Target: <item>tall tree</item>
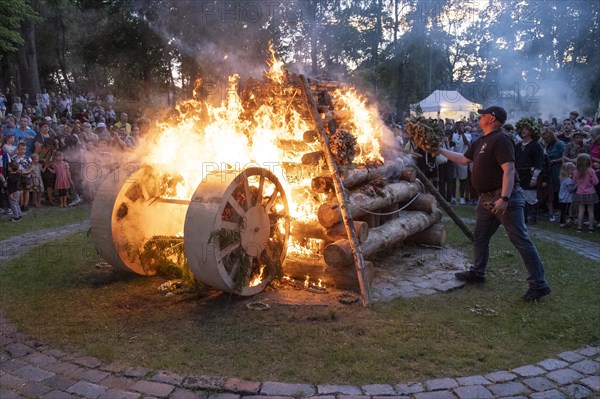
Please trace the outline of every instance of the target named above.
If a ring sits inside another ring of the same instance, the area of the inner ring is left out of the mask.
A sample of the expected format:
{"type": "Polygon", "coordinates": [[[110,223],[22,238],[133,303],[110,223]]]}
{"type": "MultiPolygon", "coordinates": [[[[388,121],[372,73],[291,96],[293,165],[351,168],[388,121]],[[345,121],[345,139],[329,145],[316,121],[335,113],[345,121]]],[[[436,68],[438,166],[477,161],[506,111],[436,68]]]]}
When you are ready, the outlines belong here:
{"type": "Polygon", "coordinates": [[[0,11],[0,57],[4,53],[17,51],[17,46],[23,43],[23,39],[21,36],[21,22],[25,20],[29,20],[33,21],[37,20],[38,16],[29,4],[24,0],[3,0],[3,8],[1,13],[0,11]]]}
{"type": "MultiPolygon", "coordinates": [[[[0,55],[2,74],[2,87],[7,88],[12,85],[11,78],[11,68],[10,63],[6,60],[9,54],[16,52],[19,46],[24,45],[22,22],[26,21],[30,24],[38,20],[38,16],[26,0],[4,0],[2,10],[0,13],[0,55]]],[[[29,34],[29,26],[26,26],[25,33],[29,34]]]]}
{"type": "Polygon", "coordinates": [[[38,69],[34,23],[30,20],[26,19],[21,22],[21,37],[23,38],[23,42],[18,46],[17,56],[19,68],[21,88],[21,92],[30,94],[32,98],[41,91],[38,69]]]}

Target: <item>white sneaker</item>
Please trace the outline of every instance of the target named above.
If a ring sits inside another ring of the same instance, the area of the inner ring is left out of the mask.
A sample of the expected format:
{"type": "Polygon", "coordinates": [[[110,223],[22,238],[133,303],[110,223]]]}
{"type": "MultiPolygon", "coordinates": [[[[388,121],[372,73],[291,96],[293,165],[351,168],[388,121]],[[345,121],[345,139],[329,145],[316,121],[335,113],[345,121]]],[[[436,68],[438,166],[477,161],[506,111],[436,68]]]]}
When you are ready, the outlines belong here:
{"type": "Polygon", "coordinates": [[[451,204],[453,205],[457,204],[457,202],[455,198],[453,196],[451,199],[451,204]]]}
{"type": "Polygon", "coordinates": [[[555,215],[551,215],[549,218],[550,223],[551,222],[555,222],[556,220],[556,219],[555,215]]]}
{"type": "Polygon", "coordinates": [[[75,199],[68,204],[68,206],[75,206],[81,203],[82,201],[81,197],[78,194],[75,199]]]}
{"type": "Polygon", "coordinates": [[[465,205],[465,199],[464,198],[460,198],[460,203],[461,205],[465,205]]]}

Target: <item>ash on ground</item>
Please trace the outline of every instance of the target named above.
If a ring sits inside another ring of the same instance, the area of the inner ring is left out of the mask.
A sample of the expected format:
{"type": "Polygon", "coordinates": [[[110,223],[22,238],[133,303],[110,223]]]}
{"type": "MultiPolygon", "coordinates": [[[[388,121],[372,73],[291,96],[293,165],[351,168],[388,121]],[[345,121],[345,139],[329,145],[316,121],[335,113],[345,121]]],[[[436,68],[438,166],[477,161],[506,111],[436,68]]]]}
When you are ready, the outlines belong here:
{"type": "Polygon", "coordinates": [[[388,301],[398,297],[411,298],[420,296],[431,295],[456,289],[463,286],[464,282],[456,280],[455,273],[469,268],[471,264],[463,253],[455,249],[447,247],[443,248],[435,248],[410,244],[397,249],[387,256],[374,262],[374,277],[371,287],[373,301],[388,301]]]}
{"type": "MultiPolygon", "coordinates": [[[[458,271],[466,270],[471,265],[464,253],[452,248],[437,248],[408,244],[386,253],[386,256],[374,261],[374,270],[371,290],[373,302],[385,302],[399,297],[410,298],[441,293],[462,287],[464,283],[456,279],[454,274],[458,271]]],[[[300,281],[295,284],[285,284],[264,291],[248,300],[281,305],[300,306],[327,306],[335,304],[352,305],[360,306],[360,291],[352,292],[329,288],[324,292],[313,292],[303,289],[300,281]]]]}

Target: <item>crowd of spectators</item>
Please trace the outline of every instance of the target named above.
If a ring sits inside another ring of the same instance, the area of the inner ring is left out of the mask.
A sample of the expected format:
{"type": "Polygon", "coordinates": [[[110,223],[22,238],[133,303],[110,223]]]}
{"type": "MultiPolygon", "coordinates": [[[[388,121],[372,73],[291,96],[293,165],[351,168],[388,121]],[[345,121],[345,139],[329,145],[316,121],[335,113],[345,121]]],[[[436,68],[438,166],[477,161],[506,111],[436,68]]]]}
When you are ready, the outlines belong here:
{"type": "Polygon", "coordinates": [[[150,126],[140,110],[132,122],[126,112],[115,111],[116,99],[108,94],[103,101],[93,95],[70,96],[65,93],[55,96],[45,90],[32,99],[27,95],[11,97],[0,93],[1,140],[0,153],[2,161],[0,165],[0,214],[10,215],[10,221],[17,222],[33,207],[52,206],[64,207],[77,205],[84,201],[91,201],[101,179],[97,172],[104,170],[122,153],[132,151],[139,145],[140,139],[150,126]],[[93,176],[91,180],[88,175],[91,170],[93,176]]]}
{"type": "MultiPolygon", "coordinates": [[[[528,223],[533,224],[537,223],[537,214],[545,215],[551,223],[560,220],[560,228],[574,227],[578,231],[582,230],[580,208],[573,191],[573,198],[567,207],[559,195],[561,188],[561,170],[565,164],[569,174],[563,171],[570,180],[576,173],[578,161],[582,162],[580,155],[585,154],[589,155],[591,169],[600,179],[600,120],[587,116],[580,116],[577,111],[573,111],[560,122],[556,117],[546,121],[534,118],[523,118],[514,125],[507,122],[503,127],[504,131],[512,137],[515,143],[518,170],[521,155],[527,148],[540,147],[539,164],[524,165],[530,173],[520,173],[521,185],[526,184],[526,190],[534,194],[528,199],[526,209],[528,223]]],[[[432,156],[418,149],[407,132],[402,130],[402,139],[406,150],[416,154],[417,165],[432,181],[446,201],[454,205],[478,205],[478,194],[471,187],[470,178],[472,166],[455,165],[442,155],[432,156]]],[[[437,119],[446,136],[442,147],[462,153],[482,135],[477,120],[462,119],[457,121],[437,119]]],[[[586,204],[584,213],[588,215],[588,231],[593,232],[600,222],[600,204],[593,197],[593,214],[586,204]]],[[[597,197],[600,197],[600,184],[592,185],[597,197]]]]}
{"type": "MultiPolygon", "coordinates": [[[[84,201],[91,201],[101,179],[96,174],[102,167],[94,168],[94,179],[88,179],[89,164],[110,164],[118,153],[135,150],[150,124],[140,109],[131,121],[127,112],[117,112],[115,96],[109,94],[100,99],[93,95],[54,95],[45,90],[32,98],[26,94],[21,97],[0,94],[1,139],[0,188],[0,214],[8,214],[15,223],[32,207],[53,206],[63,207],[76,205],[84,201]]],[[[534,145],[540,147],[541,159],[525,165],[531,172],[521,176],[529,195],[526,210],[528,223],[537,223],[537,214],[544,214],[552,223],[560,219],[561,228],[573,225],[581,230],[580,208],[574,196],[565,196],[565,177],[571,179],[576,170],[579,154],[589,154],[591,170],[600,177],[600,121],[573,111],[561,121],[555,118],[545,121],[525,117],[514,125],[507,122],[503,128],[510,135],[521,152],[517,153],[517,170],[520,156],[527,147],[530,154],[534,145]],[[563,199],[574,197],[567,208],[563,199]]],[[[478,194],[471,185],[471,166],[456,165],[441,155],[433,157],[426,153],[419,153],[418,165],[432,181],[446,200],[453,205],[477,205],[478,194]]],[[[482,134],[477,121],[464,119],[456,121],[437,119],[446,136],[442,146],[450,150],[464,153],[482,134]]],[[[593,220],[588,223],[591,232],[600,218],[600,205],[595,203],[593,216],[587,206],[584,211],[593,220]]],[[[416,153],[420,151],[402,130],[406,150],[416,153]]],[[[600,185],[594,185],[595,194],[600,195],[600,185]]]]}

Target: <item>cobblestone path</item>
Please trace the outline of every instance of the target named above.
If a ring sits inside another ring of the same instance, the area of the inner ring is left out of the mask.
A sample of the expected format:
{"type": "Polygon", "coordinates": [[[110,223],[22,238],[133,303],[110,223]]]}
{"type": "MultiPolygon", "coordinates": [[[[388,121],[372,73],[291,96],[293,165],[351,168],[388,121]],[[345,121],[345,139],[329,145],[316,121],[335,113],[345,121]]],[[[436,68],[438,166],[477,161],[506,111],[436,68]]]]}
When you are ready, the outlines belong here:
{"type": "MultiPolygon", "coordinates": [[[[564,352],[534,364],[526,365],[510,370],[502,370],[486,374],[452,378],[440,378],[417,382],[400,382],[394,385],[374,384],[360,386],[295,384],[267,381],[261,382],[219,377],[177,374],[166,370],[153,370],[112,363],[106,364],[95,358],[73,354],[68,354],[31,339],[18,331],[14,323],[0,314],[0,399],[27,398],[60,399],[65,398],[114,399],[168,398],[173,399],[290,399],[299,397],[325,399],[446,399],[519,398],[542,399],[565,398],[596,398],[600,396],[600,347],[587,347],[577,350],[564,352]]],[[[89,229],[87,222],[29,233],[0,242],[0,265],[5,265],[7,260],[44,242],[89,229]]],[[[531,229],[532,234],[558,243],[593,259],[600,260],[597,253],[589,253],[578,239],[531,229]]]]}

